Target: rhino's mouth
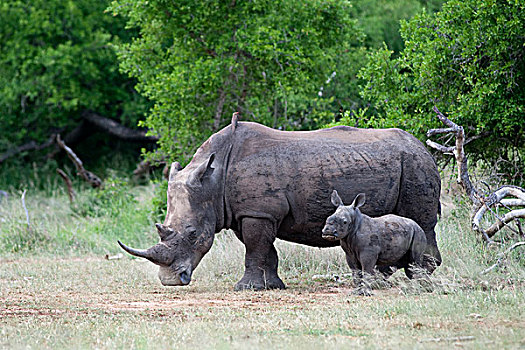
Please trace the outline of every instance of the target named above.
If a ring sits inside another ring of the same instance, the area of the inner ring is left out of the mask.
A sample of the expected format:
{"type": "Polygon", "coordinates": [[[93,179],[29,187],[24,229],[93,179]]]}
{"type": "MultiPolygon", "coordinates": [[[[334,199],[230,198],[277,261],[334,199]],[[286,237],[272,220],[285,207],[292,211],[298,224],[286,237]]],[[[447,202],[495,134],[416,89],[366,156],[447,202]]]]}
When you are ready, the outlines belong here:
{"type": "Polygon", "coordinates": [[[159,275],[162,285],[167,286],[183,286],[187,285],[191,282],[192,272],[191,268],[189,268],[170,276],[165,276],[159,275]]]}
{"type": "Polygon", "coordinates": [[[335,241],[339,239],[339,237],[337,233],[323,233],[322,236],[323,239],[331,241],[335,241]]]}

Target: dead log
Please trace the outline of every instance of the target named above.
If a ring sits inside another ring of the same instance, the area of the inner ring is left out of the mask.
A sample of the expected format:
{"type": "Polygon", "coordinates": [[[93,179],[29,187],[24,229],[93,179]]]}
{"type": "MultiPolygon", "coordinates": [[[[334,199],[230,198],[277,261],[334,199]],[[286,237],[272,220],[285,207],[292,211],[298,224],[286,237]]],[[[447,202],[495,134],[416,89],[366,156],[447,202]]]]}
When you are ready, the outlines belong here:
{"type": "Polygon", "coordinates": [[[90,183],[93,188],[97,188],[101,186],[102,182],[100,178],[91,172],[85,169],[82,162],[79,157],[75,154],[71,148],[70,148],[61,140],[60,135],[57,134],[56,141],[60,148],[66,152],[68,156],[74,164],[77,170],[77,174],[81,177],[87,182],[90,183]]]}
{"type": "MultiPolygon", "coordinates": [[[[475,207],[472,219],[472,226],[473,230],[481,234],[485,241],[492,242],[492,237],[502,228],[508,225],[510,222],[518,220],[518,228],[521,232],[521,226],[519,223],[519,219],[525,218],[525,208],[519,208],[525,206],[525,189],[517,186],[513,186],[509,185],[500,187],[498,190],[485,196],[473,186],[469,176],[467,158],[464,151],[465,137],[464,131],[462,127],[452,122],[446,117],[435,106],[434,109],[440,121],[448,127],[441,129],[432,129],[427,132],[427,138],[437,134],[450,133],[454,134],[456,139],[454,146],[444,146],[430,140],[426,141],[427,145],[445,154],[450,154],[454,156],[458,165],[458,182],[463,188],[475,207]],[[482,218],[487,211],[491,211],[496,216],[496,222],[492,223],[488,228],[484,229],[481,224],[482,218]],[[493,208],[502,206],[509,210],[506,214],[502,217],[493,212],[493,208]],[[515,198],[505,198],[510,196],[515,198]]],[[[475,139],[475,137],[468,140],[475,139]]]]}
{"type": "Polygon", "coordinates": [[[111,119],[102,116],[94,112],[90,111],[84,111],[81,116],[86,120],[107,133],[125,141],[144,142],[153,142],[153,143],[158,141],[158,137],[152,136],[146,136],[146,131],[142,130],[136,130],[128,128],[111,119]]]}
{"type": "Polygon", "coordinates": [[[52,134],[48,140],[44,143],[40,144],[33,140],[27,143],[17,147],[8,150],[0,156],[0,163],[4,162],[5,160],[18,154],[27,151],[36,151],[44,149],[50,146],[54,143],[55,138],[55,134],[52,134]]]}
{"type": "MultiPolygon", "coordinates": [[[[158,141],[158,137],[154,136],[146,136],[147,131],[143,130],[137,130],[129,128],[121,124],[116,121],[102,116],[95,112],[87,110],[80,114],[83,118],[75,128],[64,137],[64,142],[70,145],[77,143],[89,136],[97,129],[123,140],[127,141],[136,142],[153,143],[158,141]]],[[[55,142],[56,134],[64,131],[64,129],[54,130],[54,132],[47,141],[42,143],[32,140],[22,145],[9,149],[0,156],[0,163],[23,152],[30,151],[38,151],[53,145],[55,142]]],[[[56,148],[47,153],[46,159],[52,158],[60,151],[56,148]]]]}

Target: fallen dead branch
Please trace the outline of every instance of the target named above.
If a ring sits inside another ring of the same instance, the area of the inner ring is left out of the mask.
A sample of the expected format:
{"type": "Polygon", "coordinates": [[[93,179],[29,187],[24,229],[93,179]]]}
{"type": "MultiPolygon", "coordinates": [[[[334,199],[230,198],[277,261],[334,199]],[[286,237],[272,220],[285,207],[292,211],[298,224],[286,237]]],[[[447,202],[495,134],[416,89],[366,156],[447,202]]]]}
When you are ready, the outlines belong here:
{"type": "Polygon", "coordinates": [[[105,257],[106,260],[119,260],[123,258],[125,256],[121,253],[117,253],[119,254],[113,255],[106,254],[105,257]]]}
{"type": "Polygon", "coordinates": [[[62,178],[66,184],[68,192],[69,199],[71,204],[73,204],[75,196],[76,196],[75,192],[73,188],[71,180],[69,178],[66,173],[62,170],[58,168],[57,167],[56,171],[62,178]]]}
{"type": "Polygon", "coordinates": [[[496,262],[493,265],[486,269],[481,272],[480,274],[486,274],[489,272],[493,270],[500,265],[507,255],[509,253],[513,250],[520,246],[521,246],[525,245],[525,242],[519,242],[515,243],[510,247],[504,251],[498,254],[498,258],[496,262]]]}
{"type": "Polygon", "coordinates": [[[506,185],[501,187],[497,190],[487,196],[481,195],[479,191],[473,186],[469,176],[467,158],[464,151],[464,144],[470,141],[472,138],[466,141],[463,127],[456,124],[443,115],[435,106],[434,109],[439,119],[448,128],[438,129],[432,129],[427,132],[428,137],[438,134],[449,133],[455,134],[455,146],[445,146],[430,140],[426,141],[427,145],[445,154],[455,155],[454,156],[458,165],[458,176],[457,181],[463,188],[475,207],[472,219],[472,228],[482,236],[486,242],[493,243],[492,238],[502,227],[507,227],[516,232],[507,224],[517,221],[518,230],[521,232],[521,225],[518,220],[525,218],[525,208],[518,208],[525,206],[525,189],[517,186],[506,185]],[[496,221],[487,228],[482,227],[481,222],[484,215],[488,211],[494,214],[496,221]],[[504,216],[497,215],[492,208],[503,207],[509,210],[504,216]],[[514,198],[505,198],[510,196],[514,198]]]}
{"type": "Polygon", "coordinates": [[[97,188],[101,186],[102,182],[100,178],[91,172],[85,169],[82,162],[79,157],[75,154],[71,148],[70,148],[61,140],[60,135],[56,135],[56,141],[60,148],[65,151],[74,164],[77,170],[79,176],[83,178],[86,182],[90,183],[93,188],[97,188]]]}
{"type": "Polygon", "coordinates": [[[455,337],[451,337],[435,338],[429,338],[420,340],[420,342],[444,342],[442,341],[449,342],[455,342],[468,341],[475,340],[475,337],[473,336],[459,336],[455,337]]]}
{"type": "Polygon", "coordinates": [[[106,132],[111,135],[123,140],[137,142],[151,142],[153,143],[158,141],[158,137],[146,135],[147,131],[143,130],[137,130],[131,129],[119,123],[114,120],[104,117],[92,111],[85,111],[82,113],[82,117],[100,129],[106,132]]]}
{"type": "Polygon", "coordinates": [[[52,145],[56,136],[53,133],[45,143],[39,144],[33,140],[27,143],[17,147],[7,150],[4,154],[0,155],[0,163],[4,162],[5,160],[18,154],[23,152],[30,151],[36,151],[44,149],[52,145]]]}

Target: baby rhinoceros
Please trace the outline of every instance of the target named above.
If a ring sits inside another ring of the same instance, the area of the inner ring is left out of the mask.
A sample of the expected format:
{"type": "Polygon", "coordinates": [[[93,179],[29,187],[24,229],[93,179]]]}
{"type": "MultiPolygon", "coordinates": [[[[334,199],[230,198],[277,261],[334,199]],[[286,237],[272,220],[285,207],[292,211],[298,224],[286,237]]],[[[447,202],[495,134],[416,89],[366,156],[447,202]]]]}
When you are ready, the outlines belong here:
{"type": "Polygon", "coordinates": [[[391,266],[405,269],[405,274],[412,279],[415,273],[414,268],[421,268],[423,255],[426,247],[426,236],[421,227],[411,219],[391,214],[375,218],[362,214],[359,208],[365,204],[365,193],[358,194],[351,205],[346,207],[335,189],[331,197],[332,204],[337,207],[335,213],[327,218],[326,223],[322,231],[322,238],[329,240],[340,240],[341,246],[345,252],[347,262],[359,284],[358,294],[370,295],[370,291],[363,280],[363,273],[374,274],[374,267],[377,266],[379,270],[385,271],[391,266]]]}

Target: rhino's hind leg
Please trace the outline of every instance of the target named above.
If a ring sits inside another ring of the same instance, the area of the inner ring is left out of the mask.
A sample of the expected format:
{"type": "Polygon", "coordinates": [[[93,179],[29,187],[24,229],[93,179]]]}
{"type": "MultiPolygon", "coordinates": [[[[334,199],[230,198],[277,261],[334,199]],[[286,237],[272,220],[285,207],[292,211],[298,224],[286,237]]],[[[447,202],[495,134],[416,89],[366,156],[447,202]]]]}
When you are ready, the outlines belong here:
{"type": "Polygon", "coordinates": [[[284,289],[285,285],[277,274],[278,260],[277,252],[273,244],[275,240],[276,234],[273,224],[268,219],[252,218],[243,218],[241,234],[246,248],[245,259],[245,273],[241,280],[235,286],[235,290],[253,289],[257,290],[268,289],[284,289]]]}
{"type": "Polygon", "coordinates": [[[434,229],[432,229],[430,233],[425,232],[427,237],[426,250],[422,257],[422,265],[425,270],[431,275],[435,269],[442,264],[442,258],[436,242],[434,229]]]}

